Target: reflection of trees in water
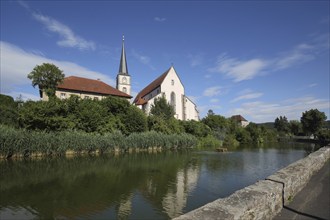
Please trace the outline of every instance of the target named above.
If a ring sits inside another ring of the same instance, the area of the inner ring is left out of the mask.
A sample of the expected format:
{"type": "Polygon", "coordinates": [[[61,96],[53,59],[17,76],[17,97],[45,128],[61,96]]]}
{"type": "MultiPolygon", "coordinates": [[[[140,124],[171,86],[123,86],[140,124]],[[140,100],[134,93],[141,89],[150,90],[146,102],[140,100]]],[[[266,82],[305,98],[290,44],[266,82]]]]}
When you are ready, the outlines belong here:
{"type": "Polygon", "coordinates": [[[30,207],[37,211],[41,218],[50,218],[58,216],[67,217],[71,218],[94,214],[113,207],[119,218],[125,218],[130,215],[132,192],[138,190],[142,191],[144,196],[155,205],[157,209],[162,210],[162,200],[168,193],[170,187],[175,187],[177,180],[177,171],[183,169],[189,157],[186,153],[180,154],[176,152],[164,152],[166,153],[152,154],[142,153],[117,156],[87,157],[78,157],[73,159],[57,158],[50,159],[4,162],[0,163],[2,171],[0,181],[1,187],[0,207],[30,207]]]}

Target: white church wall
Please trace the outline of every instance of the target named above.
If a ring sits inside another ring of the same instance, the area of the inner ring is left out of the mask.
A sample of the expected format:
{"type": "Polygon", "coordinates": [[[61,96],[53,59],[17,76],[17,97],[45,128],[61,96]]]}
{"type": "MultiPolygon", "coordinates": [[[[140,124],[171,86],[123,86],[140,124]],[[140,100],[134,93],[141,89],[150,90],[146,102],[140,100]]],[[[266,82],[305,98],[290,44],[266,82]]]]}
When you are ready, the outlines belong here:
{"type": "Polygon", "coordinates": [[[194,120],[198,121],[199,119],[195,104],[188,98],[185,95],[184,99],[185,103],[185,110],[186,118],[184,119],[189,120],[194,120]]]}
{"type": "Polygon", "coordinates": [[[174,69],[175,68],[171,68],[169,72],[163,81],[161,85],[161,92],[165,94],[165,96],[169,103],[171,103],[171,93],[174,92],[175,96],[175,117],[178,119],[183,120],[183,112],[182,95],[184,95],[184,88],[179,78],[174,69]]]}

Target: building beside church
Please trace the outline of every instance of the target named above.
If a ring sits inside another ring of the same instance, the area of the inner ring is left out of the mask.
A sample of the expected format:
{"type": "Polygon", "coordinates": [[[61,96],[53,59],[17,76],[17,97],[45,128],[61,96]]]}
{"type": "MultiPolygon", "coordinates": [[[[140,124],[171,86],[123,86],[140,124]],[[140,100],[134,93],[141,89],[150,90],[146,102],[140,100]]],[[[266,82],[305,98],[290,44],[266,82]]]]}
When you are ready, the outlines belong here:
{"type": "Polygon", "coordinates": [[[230,117],[232,118],[231,119],[236,122],[239,126],[244,127],[248,126],[249,124],[249,123],[243,116],[239,115],[234,115],[230,117]]]}
{"type": "MultiPolygon", "coordinates": [[[[123,37],[122,46],[121,59],[117,76],[116,89],[98,79],[97,80],[74,76],[65,77],[62,83],[57,86],[55,94],[58,98],[63,99],[69,98],[71,95],[75,95],[83,99],[90,99],[99,100],[104,98],[108,96],[113,96],[123,98],[130,100],[132,98],[131,93],[131,81],[130,76],[128,73],[124,43],[124,39],[123,37]]],[[[49,98],[43,90],[40,90],[40,96],[43,101],[48,101],[49,98]]]]}
{"type": "Polygon", "coordinates": [[[185,90],[181,80],[180,79],[173,66],[172,66],[161,75],[142,90],[137,95],[133,102],[136,105],[145,112],[149,114],[155,99],[164,95],[167,100],[168,100],[169,104],[173,106],[175,114],[175,118],[181,120],[199,120],[199,113],[196,106],[185,94],[185,90]]]}
{"type": "MultiPolygon", "coordinates": [[[[105,83],[100,80],[96,80],[80,77],[74,76],[70,76],[64,78],[63,82],[57,86],[55,94],[58,98],[63,99],[69,98],[70,96],[75,95],[83,99],[89,99],[100,100],[108,96],[114,96],[131,100],[132,96],[120,91],[105,83]]],[[[40,91],[40,95],[43,101],[48,101],[48,97],[44,91],[40,91]]]]}

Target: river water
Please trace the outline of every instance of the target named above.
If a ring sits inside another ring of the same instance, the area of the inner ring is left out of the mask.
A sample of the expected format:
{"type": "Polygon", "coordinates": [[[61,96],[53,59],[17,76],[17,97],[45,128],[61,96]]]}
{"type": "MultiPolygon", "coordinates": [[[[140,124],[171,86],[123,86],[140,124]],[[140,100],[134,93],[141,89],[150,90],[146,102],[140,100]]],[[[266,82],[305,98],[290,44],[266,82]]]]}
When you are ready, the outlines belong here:
{"type": "Polygon", "coordinates": [[[48,158],[33,160],[0,161],[1,174],[0,183],[0,219],[158,219],[169,219],[192,210],[216,199],[228,196],[238,190],[265,178],[271,174],[297,160],[307,156],[311,151],[310,144],[287,143],[271,145],[261,148],[245,148],[226,153],[219,153],[211,151],[193,151],[131,154],[117,155],[89,156],[70,158],[48,158]]]}

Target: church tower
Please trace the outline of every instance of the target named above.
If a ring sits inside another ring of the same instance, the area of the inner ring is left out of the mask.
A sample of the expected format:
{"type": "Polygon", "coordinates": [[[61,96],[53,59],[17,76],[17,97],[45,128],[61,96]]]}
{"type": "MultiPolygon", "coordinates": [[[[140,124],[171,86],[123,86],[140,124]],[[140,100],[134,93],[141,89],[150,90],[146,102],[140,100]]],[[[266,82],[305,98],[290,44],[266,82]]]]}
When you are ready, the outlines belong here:
{"type": "Polygon", "coordinates": [[[116,88],[121,91],[129,95],[131,95],[131,78],[128,72],[126,57],[124,45],[124,37],[123,35],[122,44],[122,49],[120,63],[119,67],[119,71],[117,75],[116,82],[116,88]]]}

